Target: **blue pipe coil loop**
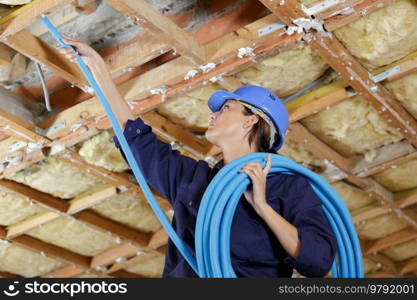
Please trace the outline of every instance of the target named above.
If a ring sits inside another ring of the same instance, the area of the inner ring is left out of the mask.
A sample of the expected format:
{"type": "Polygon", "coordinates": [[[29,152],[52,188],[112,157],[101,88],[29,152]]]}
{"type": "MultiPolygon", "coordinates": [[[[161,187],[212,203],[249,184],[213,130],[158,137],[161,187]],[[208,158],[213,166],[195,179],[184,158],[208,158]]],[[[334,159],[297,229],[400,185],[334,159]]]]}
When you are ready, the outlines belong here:
{"type": "MultiPolygon", "coordinates": [[[[194,257],[188,246],[181,240],[173,229],[169,220],[157,203],[142,173],[119,124],[103,92],[90,71],[80,56],[78,56],[76,62],[92,88],[104,109],[110,121],[128,162],[142,190],[155,214],[173,242],[194,271],[201,277],[227,277],[232,278],[236,277],[231,263],[230,248],[230,231],[234,213],[239,200],[250,182],[247,175],[238,171],[249,162],[258,162],[265,166],[267,157],[267,153],[255,153],[244,156],[224,166],[213,179],[205,192],[199,208],[195,233],[195,247],[196,257],[194,257]]],[[[269,175],[275,173],[299,174],[305,176],[309,181],[313,189],[322,202],[324,213],[337,239],[337,249],[336,258],[332,266],[332,276],[346,278],[363,277],[363,270],[360,245],[348,210],[340,197],[330,184],[321,177],[291,160],[275,153],[272,157],[272,166],[269,175]]],[[[60,45],[65,48],[74,48],[62,41],[62,37],[46,16],[41,16],[41,21],[60,45]]]]}

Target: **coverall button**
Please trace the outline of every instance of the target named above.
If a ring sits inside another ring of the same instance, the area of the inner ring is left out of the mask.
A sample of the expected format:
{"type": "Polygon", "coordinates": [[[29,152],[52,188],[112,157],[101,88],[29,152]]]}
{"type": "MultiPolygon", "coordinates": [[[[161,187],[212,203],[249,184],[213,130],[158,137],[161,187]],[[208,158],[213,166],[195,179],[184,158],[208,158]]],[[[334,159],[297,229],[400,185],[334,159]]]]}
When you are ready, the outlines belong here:
{"type": "Polygon", "coordinates": [[[140,134],[141,132],[140,128],[139,130],[138,128],[136,131],[137,134],[140,134]]]}
{"type": "Polygon", "coordinates": [[[192,201],[190,201],[189,203],[190,207],[192,205],[192,201]]]}
{"type": "Polygon", "coordinates": [[[133,129],[130,127],[128,127],[127,130],[130,131],[133,129]]]}

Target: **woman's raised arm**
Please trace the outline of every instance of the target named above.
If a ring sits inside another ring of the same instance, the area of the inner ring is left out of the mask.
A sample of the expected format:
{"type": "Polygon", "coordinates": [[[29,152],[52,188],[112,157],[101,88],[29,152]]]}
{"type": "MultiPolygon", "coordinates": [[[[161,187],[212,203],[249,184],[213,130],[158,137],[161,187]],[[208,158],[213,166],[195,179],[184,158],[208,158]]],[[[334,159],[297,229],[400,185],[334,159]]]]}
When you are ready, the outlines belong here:
{"type": "Polygon", "coordinates": [[[75,62],[77,53],[82,57],[84,61],[90,69],[111,107],[121,128],[124,129],[128,119],[134,120],[134,116],[131,111],[129,106],[121,95],[113,81],[110,73],[107,68],[106,64],[100,55],[91,47],[85,43],[73,40],[67,37],[62,40],[66,43],[75,47],[77,52],[72,49],[67,48],[63,48],[59,51],[65,55],[70,60],[75,62]]]}

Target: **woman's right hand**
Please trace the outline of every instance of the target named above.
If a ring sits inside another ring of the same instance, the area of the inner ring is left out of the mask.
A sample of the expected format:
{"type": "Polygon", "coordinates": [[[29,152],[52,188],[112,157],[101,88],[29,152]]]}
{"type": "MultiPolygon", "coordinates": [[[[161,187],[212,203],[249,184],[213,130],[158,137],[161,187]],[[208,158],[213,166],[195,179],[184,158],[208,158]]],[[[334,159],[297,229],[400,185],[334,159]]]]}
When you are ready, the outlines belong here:
{"type": "Polygon", "coordinates": [[[71,48],[62,48],[59,50],[61,54],[64,54],[66,58],[72,62],[76,62],[77,55],[80,55],[83,59],[86,64],[90,67],[96,62],[97,62],[97,59],[101,58],[99,54],[92,47],[87,44],[86,43],[74,40],[66,36],[61,40],[65,43],[75,47],[76,51],[71,48]]]}

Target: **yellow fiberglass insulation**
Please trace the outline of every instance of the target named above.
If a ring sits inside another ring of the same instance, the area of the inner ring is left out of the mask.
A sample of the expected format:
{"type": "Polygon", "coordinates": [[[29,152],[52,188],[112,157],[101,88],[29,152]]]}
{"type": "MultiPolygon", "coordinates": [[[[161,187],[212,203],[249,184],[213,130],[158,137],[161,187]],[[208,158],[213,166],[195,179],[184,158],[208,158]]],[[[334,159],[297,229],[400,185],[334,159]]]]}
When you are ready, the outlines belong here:
{"type": "Polygon", "coordinates": [[[125,171],[129,168],[122,156],[119,150],[115,146],[113,142],[112,138],[114,134],[112,130],[103,131],[93,137],[82,143],[78,153],[82,157],[89,163],[115,172],[121,172],[125,171]]]}
{"type": "Polygon", "coordinates": [[[389,248],[385,250],[381,251],[382,253],[390,258],[395,261],[401,261],[417,256],[417,240],[412,240],[407,242],[406,242],[389,248]]]}
{"type": "Polygon", "coordinates": [[[283,147],[279,151],[278,153],[284,156],[288,157],[297,162],[314,171],[323,171],[326,166],[324,160],[316,157],[310,152],[304,144],[296,142],[286,136],[283,147]]]}
{"type": "Polygon", "coordinates": [[[19,182],[46,193],[65,199],[72,198],[98,185],[103,184],[104,183],[92,176],[90,176],[85,172],[58,159],[53,157],[50,157],[40,162],[32,165],[18,172],[13,175],[7,176],[8,179],[19,182]]]}
{"type": "Polygon", "coordinates": [[[332,184],[332,185],[340,196],[343,198],[344,202],[350,211],[353,211],[369,204],[374,201],[367,193],[353,186],[342,181],[337,182],[332,184]]]}
{"type": "Polygon", "coordinates": [[[391,191],[396,192],[405,190],[417,187],[417,178],[416,174],[417,164],[417,160],[412,160],[399,165],[393,165],[385,170],[372,176],[375,180],[383,186],[391,191]]]}
{"type": "Polygon", "coordinates": [[[388,83],[384,85],[407,110],[411,114],[417,119],[417,71],[411,74],[402,78],[388,83]]]}
{"type": "Polygon", "coordinates": [[[31,277],[40,276],[48,273],[64,265],[59,261],[53,259],[39,253],[28,250],[11,244],[1,239],[0,244],[0,270],[3,271],[8,272],[26,277],[31,277]]]}
{"type": "Polygon", "coordinates": [[[386,236],[389,234],[402,230],[408,226],[408,222],[405,219],[397,217],[395,213],[390,213],[384,215],[373,218],[360,223],[355,225],[356,231],[361,238],[367,240],[372,240],[381,238],[386,236]]]}
{"type": "Polygon", "coordinates": [[[361,96],[355,96],[345,100],[318,113],[304,119],[300,122],[319,138],[341,154],[346,156],[363,153],[387,144],[399,141],[403,139],[403,135],[395,128],[390,126],[388,122],[381,118],[376,109],[361,96]]]}
{"type": "Polygon", "coordinates": [[[177,97],[171,101],[157,108],[158,112],[174,122],[187,128],[197,131],[205,131],[208,125],[210,110],[207,104],[208,99],[214,91],[222,88],[215,83],[213,84],[207,85],[177,97]]]}
{"type": "Polygon", "coordinates": [[[165,256],[161,255],[159,255],[145,260],[135,265],[129,266],[129,267],[125,269],[130,272],[136,273],[143,276],[153,278],[157,278],[162,277],[163,267],[164,269],[165,256]]]}
{"type": "Polygon", "coordinates": [[[301,89],[321,76],[329,66],[324,61],[311,47],[304,43],[301,43],[293,49],[281,53],[273,57],[264,60],[243,71],[235,75],[245,84],[261,85],[275,92],[280,97],[285,97],[301,89]]]}
{"type": "Polygon", "coordinates": [[[92,256],[117,245],[119,241],[114,236],[95,229],[75,219],[71,219],[67,217],[60,217],[43,225],[28,231],[27,234],[41,240],[70,250],[83,255],[92,256]]]}
{"type": "Polygon", "coordinates": [[[46,210],[37,205],[33,204],[29,199],[26,199],[16,194],[9,192],[0,191],[0,225],[8,226],[14,224],[23,220],[31,216],[46,210]]]}
{"type": "Polygon", "coordinates": [[[373,261],[367,258],[363,258],[362,263],[363,261],[364,272],[365,274],[374,272],[380,269],[382,267],[373,261]]]}
{"type": "Polygon", "coordinates": [[[139,199],[130,193],[126,192],[108,198],[91,208],[104,216],[145,232],[154,232],[161,228],[161,226],[158,220],[155,216],[152,210],[145,200],[139,199]]]}
{"type": "Polygon", "coordinates": [[[414,0],[400,0],[389,6],[376,11],[369,15],[361,18],[354,22],[344,26],[334,31],[335,35],[360,62],[367,68],[372,69],[394,62],[417,50],[417,2],[414,0]]]}

